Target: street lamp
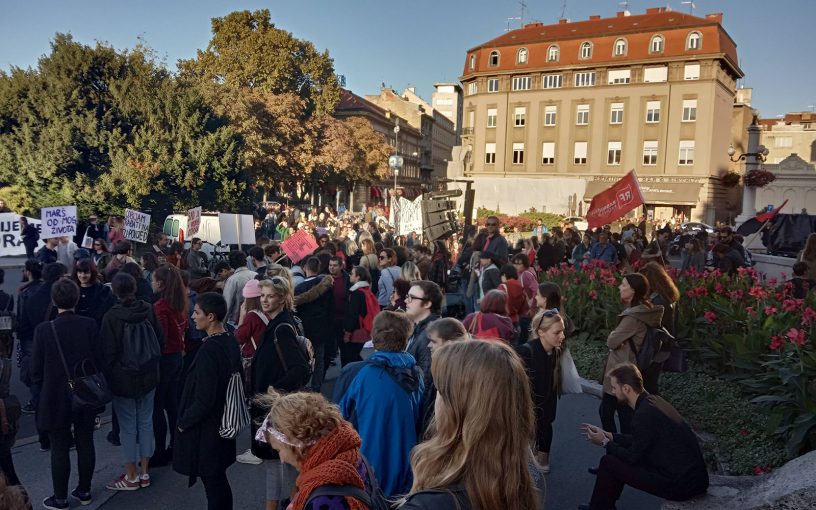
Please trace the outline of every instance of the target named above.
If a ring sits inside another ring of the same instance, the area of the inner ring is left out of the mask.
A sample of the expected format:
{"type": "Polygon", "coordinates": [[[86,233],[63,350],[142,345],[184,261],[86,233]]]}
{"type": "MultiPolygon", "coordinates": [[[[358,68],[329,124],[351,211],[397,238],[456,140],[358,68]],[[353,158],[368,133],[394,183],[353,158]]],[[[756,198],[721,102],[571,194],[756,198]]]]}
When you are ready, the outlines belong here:
{"type": "Polygon", "coordinates": [[[763,145],[758,145],[756,152],[748,152],[740,154],[737,158],[734,158],[736,151],[732,145],[730,145],[727,151],[729,157],[732,162],[736,162],[744,160],[748,157],[754,157],[759,162],[765,162],[769,153],[768,148],[763,145]]]}
{"type": "Polygon", "coordinates": [[[395,127],[393,128],[395,135],[395,154],[389,157],[389,166],[394,177],[394,187],[392,199],[392,209],[397,196],[397,180],[399,173],[403,166],[403,158],[398,153],[398,136],[400,129],[399,124],[399,120],[397,119],[395,127]]]}

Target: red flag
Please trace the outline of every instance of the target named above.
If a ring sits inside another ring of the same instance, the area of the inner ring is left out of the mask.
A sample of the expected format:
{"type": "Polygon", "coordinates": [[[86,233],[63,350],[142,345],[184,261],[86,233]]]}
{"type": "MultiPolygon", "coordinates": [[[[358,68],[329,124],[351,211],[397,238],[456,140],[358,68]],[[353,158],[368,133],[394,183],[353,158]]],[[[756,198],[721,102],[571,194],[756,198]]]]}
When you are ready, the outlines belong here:
{"type": "Polygon", "coordinates": [[[645,203],[634,169],[625,176],[608,189],[594,196],[586,215],[589,229],[593,229],[611,223],[637,207],[645,203]]]}
{"type": "Polygon", "coordinates": [[[756,218],[759,222],[763,223],[771,219],[777,215],[780,211],[787,203],[789,199],[786,199],[780,206],[770,211],[762,213],[757,215],[756,218]]]}

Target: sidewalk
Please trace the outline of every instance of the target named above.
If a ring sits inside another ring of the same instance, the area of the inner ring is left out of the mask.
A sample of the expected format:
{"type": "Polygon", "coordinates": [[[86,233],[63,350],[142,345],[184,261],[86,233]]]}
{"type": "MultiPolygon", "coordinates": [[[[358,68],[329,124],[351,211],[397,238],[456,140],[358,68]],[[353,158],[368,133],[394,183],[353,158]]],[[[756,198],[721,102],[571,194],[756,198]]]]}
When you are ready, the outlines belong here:
{"type": "Polygon", "coordinates": [[[0,268],[6,269],[18,267],[23,268],[27,259],[24,255],[22,256],[6,256],[0,257],[0,268]]]}

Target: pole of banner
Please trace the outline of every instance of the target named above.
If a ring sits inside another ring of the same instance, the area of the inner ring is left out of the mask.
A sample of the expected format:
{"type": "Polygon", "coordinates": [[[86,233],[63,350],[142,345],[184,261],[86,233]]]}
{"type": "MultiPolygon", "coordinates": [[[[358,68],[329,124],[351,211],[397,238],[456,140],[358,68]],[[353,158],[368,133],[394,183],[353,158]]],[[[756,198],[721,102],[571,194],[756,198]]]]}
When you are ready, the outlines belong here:
{"type": "Polygon", "coordinates": [[[749,248],[750,244],[756,237],[758,235],[763,231],[770,222],[772,218],[770,218],[764,222],[758,230],[745,239],[743,244],[746,248],[747,249],[749,248]]]}
{"type": "Polygon", "coordinates": [[[241,241],[240,220],[240,215],[236,213],[235,217],[235,221],[238,245],[238,250],[242,249],[241,245],[241,241]]]}

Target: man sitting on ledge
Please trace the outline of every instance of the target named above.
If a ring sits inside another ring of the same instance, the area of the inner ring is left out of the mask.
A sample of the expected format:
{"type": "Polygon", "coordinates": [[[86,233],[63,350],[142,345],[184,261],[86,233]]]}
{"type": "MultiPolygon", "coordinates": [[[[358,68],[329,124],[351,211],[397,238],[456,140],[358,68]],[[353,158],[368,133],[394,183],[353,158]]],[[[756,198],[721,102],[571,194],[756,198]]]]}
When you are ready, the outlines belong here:
{"type": "Polygon", "coordinates": [[[630,486],[668,500],[685,501],[705,493],[709,485],[708,472],[695,434],[680,414],[668,403],[659,397],[651,395],[643,389],[642,375],[636,366],[630,363],[622,363],[609,372],[613,391],[619,402],[629,405],[634,411],[632,422],[632,434],[613,434],[593,425],[583,424],[582,428],[587,440],[606,449],[597,470],[591,469],[597,476],[590,504],[579,506],[579,510],[603,510],[614,509],[625,485],[630,486]]]}

